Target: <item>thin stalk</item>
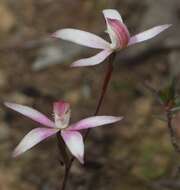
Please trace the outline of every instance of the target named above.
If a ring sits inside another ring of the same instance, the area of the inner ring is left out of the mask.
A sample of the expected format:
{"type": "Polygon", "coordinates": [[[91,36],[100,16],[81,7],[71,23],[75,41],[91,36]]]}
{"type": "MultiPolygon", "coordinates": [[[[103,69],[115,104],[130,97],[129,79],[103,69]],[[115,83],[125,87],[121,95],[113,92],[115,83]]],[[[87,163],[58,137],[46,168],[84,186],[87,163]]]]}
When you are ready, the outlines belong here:
{"type": "Polygon", "coordinates": [[[67,182],[70,172],[70,171],[72,164],[72,159],[68,166],[65,166],[65,172],[62,185],[61,190],[65,190],[67,182]]]}
{"type": "MultiPolygon", "coordinates": [[[[107,69],[104,80],[103,81],[102,89],[101,92],[100,97],[97,103],[96,109],[93,115],[97,116],[96,115],[98,114],[103,102],[107,89],[109,83],[111,79],[113,70],[113,64],[115,59],[116,53],[114,53],[109,57],[109,61],[107,69]]],[[[75,158],[73,156],[69,163],[68,167],[65,167],[65,173],[62,185],[61,190],[65,190],[69,174],[71,167],[75,158]]],[[[85,140],[86,140],[88,135],[90,131],[90,129],[88,129],[85,134],[84,139],[85,140]]]]}
{"type": "MultiPolygon", "coordinates": [[[[107,69],[103,83],[100,96],[97,104],[96,109],[94,113],[94,117],[95,116],[98,114],[103,102],[107,89],[109,83],[111,79],[113,70],[113,66],[116,54],[114,53],[110,56],[109,61],[107,68],[107,69]]],[[[87,137],[90,131],[90,129],[86,129],[88,130],[86,131],[84,139],[86,140],[87,137]]]]}
{"type": "Polygon", "coordinates": [[[62,159],[64,160],[60,160],[61,164],[62,165],[66,164],[65,165],[66,168],[69,164],[69,158],[65,147],[66,147],[64,142],[61,136],[61,132],[59,131],[56,136],[57,136],[57,141],[60,154],[61,156],[62,154],[62,159]]]}
{"type": "Polygon", "coordinates": [[[115,57],[115,53],[114,53],[110,56],[109,60],[109,64],[108,65],[106,74],[104,80],[102,88],[100,97],[95,111],[94,115],[97,115],[99,111],[103,101],[105,94],[107,90],[107,88],[111,78],[113,70],[113,64],[115,57]]]}
{"type": "Polygon", "coordinates": [[[172,144],[176,152],[180,153],[180,148],[177,142],[176,134],[172,125],[172,115],[171,111],[167,110],[169,111],[166,111],[167,123],[170,135],[171,141],[172,144]]]}

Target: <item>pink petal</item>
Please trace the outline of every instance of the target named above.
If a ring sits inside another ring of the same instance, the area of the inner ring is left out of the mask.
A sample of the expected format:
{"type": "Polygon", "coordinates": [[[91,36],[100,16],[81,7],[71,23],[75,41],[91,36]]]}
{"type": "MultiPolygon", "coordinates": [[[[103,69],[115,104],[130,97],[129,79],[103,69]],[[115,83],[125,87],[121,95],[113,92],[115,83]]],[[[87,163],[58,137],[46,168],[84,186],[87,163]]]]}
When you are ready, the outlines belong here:
{"type": "Polygon", "coordinates": [[[81,163],[83,164],[84,162],[84,145],[82,136],[79,132],[73,131],[67,131],[65,130],[61,132],[62,138],[63,138],[65,143],[74,157],[76,157],[80,162],[81,163]]]}
{"type": "Polygon", "coordinates": [[[105,9],[104,11],[103,9],[103,13],[106,20],[107,18],[111,19],[115,19],[121,21],[119,22],[123,22],[122,18],[118,11],[114,9],[105,9]]]}
{"type": "Polygon", "coordinates": [[[55,118],[55,123],[57,128],[66,128],[69,123],[71,110],[70,111],[70,106],[68,102],[62,101],[57,101],[59,102],[55,102],[53,105],[53,107],[55,118]]]}
{"type": "Polygon", "coordinates": [[[94,56],[87,58],[81,59],[75,62],[70,66],[75,67],[91,66],[96,65],[104,61],[112,52],[112,50],[104,50],[94,56]]]}
{"type": "Polygon", "coordinates": [[[67,130],[73,130],[71,131],[85,129],[89,128],[93,128],[99,126],[113,123],[117,122],[123,119],[122,117],[106,116],[95,116],[87,118],[86,118],[76,123],[71,125],[67,130]]]}
{"type": "Polygon", "coordinates": [[[136,35],[130,38],[129,44],[128,44],[129,46],[134,44],[142,42],[150,39],[154,37],[170,27],[171,25],[169,24],[165,24],[167,25],[162,25],[154,27],[150,29],[136,35]]]}
{"type": "Polygon", "coordinates": [[[20,113],[23,115],[28,117],[35,121],[48,127],[55,127],[55,123],[50,120],[43,114],[34,109],[27,106],[19,105],[20,104],[10,103],[6,102],[5,105],[6,106],[11,109],[20,113]]]}
{"type": "Polygon", "coordinates": [[[13,157],[14,157],[18,156],[31,148],[43,140],[53,135],[59,131],[59,129],[42,128],[37,128],[32,130],[22,139],[22,140],[18,146],[16,148],[13,153],[13,157]]]}
{"type": "Polygon", "coordinates": [[[81,45],[93,48],[102,49],[106,49],[110,47],[110,44],[100,37],[94,34],[84,31],[75,29],[67,28],[68,29],[63,29],[59,30],[53,34],[53,37],[60,38],[64,40],[67,40],[81,45]]]}
{"type": "Polygon", "coordinates": [[[110,36],[112,42],[111,47],[114,49],[120,49],[126,47],[129,41],[130,37],[130,36],[129,32],[127,28],[123,23],[118,20],[112,19],[107,18],[108,30],[108,32],[110,36]]]}

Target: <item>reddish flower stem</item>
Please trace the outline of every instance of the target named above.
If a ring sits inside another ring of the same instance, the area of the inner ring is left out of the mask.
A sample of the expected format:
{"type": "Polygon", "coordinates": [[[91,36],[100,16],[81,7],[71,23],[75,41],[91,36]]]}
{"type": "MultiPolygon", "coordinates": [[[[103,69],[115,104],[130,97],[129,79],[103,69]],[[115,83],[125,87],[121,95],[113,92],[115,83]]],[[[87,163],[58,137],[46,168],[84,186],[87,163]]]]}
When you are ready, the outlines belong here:
{"type": "Polygon", "coordinates": [[[99,111],[103,101],[106,91],[112,75],[113,69],[113,64],[115,57],[115,53],[114,53],[110,56],[109,60],[109,64],[108,65],[106,74],[104,80],[102,88],[100,97],[97,105],[96,110],[94,114],[95,115],[97,115],[99,111]]]}
{"type": "MultiPolygon", "coordinates": [[[[109,58],[109,61],[107,69],[103,83],[103,84],[99,100],[98,101],[94,115],[97,115],[102,105],[107,89],[109,83],[111,79],[113,70],[113,65],[116,54],[117,53],[113,53],[109,58]]],[[[69,164],[65,164],[65,172],[62,185],[61,190],[65,190],[66,186],[70,171],[72,165],[75,158],[73,156],[72,158],[69,162],[69,164]]],[[[90,131],[90,129],[86,130],[84,137],[84,140],[86,140],[88,135],[90,131]]]]}
{"type": "Polygon", "coordinates": [[[61,132],[59,131],[56,136],[57,138],[58,147],[60,154],[62,158],[62,160],[60,159],[61,166],[62,165],[66,164],[65,165],[65,166],[69,164],[69,158],[65,147],[66,147],[64,142],[61,136],[61,132]]]}
{"type": "Polygon", "coordinates": [[[68,166],[65,167],[65,173],[63,178],[63,182],[62,185],[61,190],[65,190],[67,182],[69,175],[72,164],[74,160],[75,159],[71,159],[71,161],[70,161],[68,166]]]}
{"type": "Polygon", "coordinates": [[[168,110],[166,111],[167,123],[170,135],[171,141],[172,144],[176,152],[180,153],[180,148],[177,142],[177,140],[176,135],[174,129],[172,125],[172,114],[170,110],[168,110]]]}
{"type": "MultiPolygon", "coordinates": [[[[109,58],[109,61],[107,69],[103,83],[103,84],[99,100],[98,101],[94,115],[95,117],[98,114],[100,109],[106,93],[108,85],[111,79],[113,70],[113,65],[116,54],[117,53],[113,53],[109,58]]],[[[86,129],[88,130],[86,131],[84,139],[86,140],[87,137],[90,131],[90,129],[86,129]]]]}

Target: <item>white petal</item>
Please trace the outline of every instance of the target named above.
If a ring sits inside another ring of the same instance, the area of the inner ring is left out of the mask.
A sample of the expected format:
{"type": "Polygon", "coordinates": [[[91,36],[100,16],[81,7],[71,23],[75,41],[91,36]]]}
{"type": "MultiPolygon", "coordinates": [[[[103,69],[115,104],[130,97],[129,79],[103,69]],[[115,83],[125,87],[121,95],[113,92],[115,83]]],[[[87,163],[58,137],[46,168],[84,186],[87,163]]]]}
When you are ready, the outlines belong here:
{"type": "Polygon", "coordinates": [[[102,49],[106,49],[110,47],[110,44],[106,41],[100,37],[96,35],[95,34],[80,30],[68,28],[67,29],[63,29],[59,30],[52,35],[53,36],[57,38],[61,38],[61,39],[70,41],[81,45],[93,48],[102,49]]]}
{"type": "Polygon", "coordinates": [[[114,9],[106,9],[104,10],[103,11],[103,12],[105,19],[107,18],[119,20],[121,22],[123,22],[122,18],[118,11],[114,9]]]}
{"type": "Polygon", "coordinates": [[[96,65],[104,61],[112,52],[112,50],[104,50],[94,56],[87,58],[81,59],[73,63],[72,62],[72,67],[76,67],[91,66],[96,65]]]}
{"type": "Polygon", "coordinates": [[[5,105],[6,106],[11,109],[20,113],[25,116],[26,116],[39,123],[49,127],[55,127],[55,126],[54,122],[53,122],[46,117],[45,115],[34,109],[27,106],[22,105],[13,103],[10,103],[6,102],[5,105]]]}
{"type": "Polygon", "coordinates": [[[95,116],[87,118],[86,118],[74,124],[72,124],[69,128],[68,126],[68,130],[79,130],[83,129],[92,128],[100,126],[114,123],[119,121],[123,119],[123,117],[106,116],[105,116],[95,116]]]}
{"type": "Polygon", "coordinates": [[[42,128],[37,128],[32,130],[22,139],[22,140],[16,148],[14,152],[13,153],[13,157],[15,157],[23,153],[31,148],[43,140],[53,135],[59,131],[58,129],[42,128]]]}
{"type": "Polygon", "coordinates": [[[128,45],[130,46],[131,45],[145,41],[150,39],[154,37],[170,27],[172,25],[168,24],[165,24],[167,25],[162,25],[154,27],[150,29],[138,34],[131,37],[128,45]]]}
{"type": "Polygon", "coordinates": [[[82,136],[79,132],[73,131],[64,131],[66,130],[62,131],[61,130],[61,134],[64,141],[67,146],[74,157],[76,157],[80,162],[81,163],[83,164],[84,162],[84,145],[82,136]]]}

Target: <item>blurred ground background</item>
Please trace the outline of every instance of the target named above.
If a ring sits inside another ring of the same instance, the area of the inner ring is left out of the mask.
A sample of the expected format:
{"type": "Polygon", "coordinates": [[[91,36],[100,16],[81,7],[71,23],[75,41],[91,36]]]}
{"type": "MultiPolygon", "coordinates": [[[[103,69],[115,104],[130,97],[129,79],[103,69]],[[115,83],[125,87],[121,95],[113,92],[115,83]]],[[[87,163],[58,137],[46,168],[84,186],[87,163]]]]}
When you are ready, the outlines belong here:
{"type": "MultiPolygon", "coordinates": [[[[169,78],[173,74],[179,74],[180,68],[179,62],[180,28],[180,0],[174,0],[70,0],[0,0],[0,102],[9,101],[29,105],[52,117],[52,102],[61,99],[69,101],[72,106],[72,122],[90,115],[94,112],[100,88],[105,71],[106,62],[96,67],[82,68],[70,68],[69,64],[78,58],[92,55],[96,51],[69,43],[49,38],[50,34],[58,29],[66,27],[72,27],[96,33],[106,37],[104,33],[105,25],[101,11],[105,8],[115,8],[120,11],[132,34],[136,33],[160,24],[172,23],[173,27],[151,41],[131,47],[121,52],[116,60],[115,70],[100,114],[121,115],[125,116],[124,121],[111,127],[93,129],[86,144],[86,164],[82,167],[78,162],[74,163],[67,189],[84,190],[91,190],[95,189],[102,190],[159,190],[180,189],[180,177],[176,171],[180,163],[179,155],[175,153],[171,145],[166,124],[156,119],[153,115],[162,111],[146,89],[142,85],[142,81],[147,81],[157,88],[161,87],[169,78]]],[[[26,133],[38,125],[30,120],[1,106],[0,111],[0,190],[58,190],[63,176],[63,169],[58,162],[58,150],[56,144],[56,138],[51,138],[37,146],[17,159],[12,159],[11,154],[14,148],[26,133]]],[[[178,128],[178,115],[175,121],[178,128]]]]}

